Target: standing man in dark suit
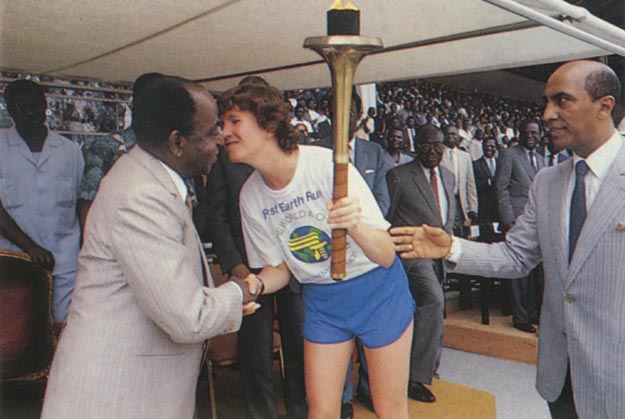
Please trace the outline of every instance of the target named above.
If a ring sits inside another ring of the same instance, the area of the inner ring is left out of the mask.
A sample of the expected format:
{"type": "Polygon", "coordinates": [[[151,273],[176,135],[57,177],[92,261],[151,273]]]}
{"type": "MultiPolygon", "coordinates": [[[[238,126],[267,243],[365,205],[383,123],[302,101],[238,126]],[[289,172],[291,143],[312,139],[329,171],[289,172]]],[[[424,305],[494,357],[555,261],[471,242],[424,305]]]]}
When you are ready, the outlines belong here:
{"type": "Polygon", "coordinates": [[[550,127],[555,143],[559,148],[573,150],[572,158],[539,173],[531,189],[528,205],[503,242],[490,245],[449,237],[443,230],[418,227],[405,227],[392,230],[397,249],[403,257],[445,258],[449,268],[461,273],[514,278],[525,274],[542,261],[545,273],[545,289],[538,349],[536,389],[547,400],[553,419],[600,419],[625,418],[625,357],[623,352],[625,339],[625,306],[622,299],[625,294],[625,146],[625,140],[615,128],[612,112],[621,93],[621,85],[617,74],[605,64],[594,61],[576,61],[562,65],[549,77],[545,92],[547,102],[543,117],[550,127]]]}
{"type": "Polygon", "coordinates": [[[568,150],[560,150],[554,145],[552,136],[549,132],[547,135],[546,143],[540,147],[539,147],[537,152],[542,160],[545,167],[554,166],[552,165],[558,164],[570,158],[568,150]]]}
{"type": "MultiPolygon", "coordinates": [[[[454,174],[440,165],[445,148],[443,144],[443,132],[433,125],[427,124],[419,129],[415,138],[417,146],[417,156],[415,160],[390,170],[387,175],[391,204],[387,217],[393,226],[426,224],[443,228],[446,232],[451,233],[455,217],[454,174]]],[[[435,402],[435,397],[424,384],[430,384],[439,363],[442,349],[444,296],[442,286],[444,272],[440,260],[426,260],[412,259],[402,261],[408,277],[411,292],[417,306],[414,322],[414,331],[411,355],[409,397],[422,402],[435,402]]]]}
{"type": "MultiPolygon", "coordinates": [[[[506,149],[501,154],[498,162],[499,166],[495,178],[495,191],[497,198],[501,228],[503,232],[507,232],[514,224],[516,219],[522,214],[527,203],[530,187],[538,170],[543,169],[543,162],[536,153],[536,148],[540,141],[540,126],[538,122],[526,120],[520,123],[520,146],[506,149]]],[[[526,278],[518,279],[512,283],[513,310],[513,324],[516,329],[533,334],[536,330],[532,323],[538,323],[540,307],[540,297],[542,293],[542,276],[540,265],[532,271],[526,278]]]]}
{"type": "Polygon", "coordinates": [[[494,180],[497,169],[497,160],[495,156],[497,149],[497,145],[496,140],[492,137],[488,137],[482,141],[482,145],[484,156],[473,162],[474,173],[478,198],[478,220],[479,224],[490,223],[499,221],[497,200],[494,185],[494,180]]]}

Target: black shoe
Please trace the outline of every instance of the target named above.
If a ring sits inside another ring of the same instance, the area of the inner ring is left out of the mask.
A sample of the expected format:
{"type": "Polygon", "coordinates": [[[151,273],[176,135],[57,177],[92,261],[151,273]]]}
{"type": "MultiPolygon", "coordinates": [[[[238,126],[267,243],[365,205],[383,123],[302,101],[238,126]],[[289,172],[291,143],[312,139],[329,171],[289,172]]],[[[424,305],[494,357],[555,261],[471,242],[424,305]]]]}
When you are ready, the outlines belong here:
{"type": "Polygon", "coordinates": [[[535,333],[536,331],[535,327],[528,323],[514,323],[513,325],[515,328],[524,332],[531,333],[535,333]]]}
{"type": "Polygon", "coordinates": [[[347,402],[349,403],[343,403],[341,407],[341,419],[352,419],[354,418],[353,407],[352,402],[347,402]]]}
{"type": "Polygon", "coordinates": [[[372,412],[375,412],[371,396],[362,392],[359,391],[356,396],[356,398],[360,404],[361,404],[366,407],[366,408],[372,412]]]}
{"type": "Polygon", "coordinates": [[[408,390],[408,395],[410,398],[420,402],[431,403],[436,401],[435,397],[431,391],[421,383],[410,383],[408,390]]]}

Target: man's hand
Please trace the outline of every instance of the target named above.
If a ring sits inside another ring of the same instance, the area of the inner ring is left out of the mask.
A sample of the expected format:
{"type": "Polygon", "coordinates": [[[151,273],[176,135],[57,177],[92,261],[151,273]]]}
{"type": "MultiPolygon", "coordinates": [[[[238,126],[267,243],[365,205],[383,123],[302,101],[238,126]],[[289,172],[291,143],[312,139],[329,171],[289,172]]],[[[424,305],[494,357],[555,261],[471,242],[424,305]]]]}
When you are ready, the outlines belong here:
{"type": "Polygon", "coordinates": [[[421,258],[438,259],[447,256],[451,248],[451,236],[441,229],[424,225],[420,227],[406,226],[390,228],[390,233],[395,246],[395,250],[399,253],[401,258],[407,259],[412,258],[421,258]]]}
{"type": "Polygon", "coordinates": [[[245,305],[256,300],[260,291],[261,286],[258,280],[255,275],[251,274],[244,279],[233,276],[230,277],[230,280],[236,283],[242,290],[244,299],[243,304],[245,305]]]}
{"type": "Polygon", "coordinates": [[[239,278],[246,278],[250,273],[250,271],[246,265],[242,263],[241,263],[232,268],[231,273],[234,277],[235,276],[239,278]]]}
{"type": "Polygon", "coordinates": [[[50,271],[54,269],[55,262],[54,258],[51,252],[35,244],[33,245],[26,249],[25,249],[34,263],[50,271]]]}

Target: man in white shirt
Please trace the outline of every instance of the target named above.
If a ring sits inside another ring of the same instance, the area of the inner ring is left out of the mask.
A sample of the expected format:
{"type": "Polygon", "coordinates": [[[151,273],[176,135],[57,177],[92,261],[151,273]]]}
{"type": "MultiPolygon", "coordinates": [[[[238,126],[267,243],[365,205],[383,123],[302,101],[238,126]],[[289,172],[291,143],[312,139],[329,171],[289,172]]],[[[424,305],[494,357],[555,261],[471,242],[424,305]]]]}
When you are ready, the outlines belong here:
{"type": "Polygon", "coordinates": [[[454,271],[477,275],[515,278],[526,274],[540,262],[544,264],[545,288],[540,327],[536,388],[547,401],[553,418],[625,418],[625,358],[623,354],[625,307],[623,300],[625,287],[625,141],[615,128],[611,114],[622,89],[618,77],[607,65],[593,61],[574,61],[559,67],[548,80],[545,93],[547,104],[542,118],[549,124],[555,146],[573,151],[573,158],[539,173],[530,191],[528,206],[508,233],[504,242],[490,245],[452,238],[441,229],[402,227],[392,230],[397,249],[405,257],[447,258],[454,271]]]}

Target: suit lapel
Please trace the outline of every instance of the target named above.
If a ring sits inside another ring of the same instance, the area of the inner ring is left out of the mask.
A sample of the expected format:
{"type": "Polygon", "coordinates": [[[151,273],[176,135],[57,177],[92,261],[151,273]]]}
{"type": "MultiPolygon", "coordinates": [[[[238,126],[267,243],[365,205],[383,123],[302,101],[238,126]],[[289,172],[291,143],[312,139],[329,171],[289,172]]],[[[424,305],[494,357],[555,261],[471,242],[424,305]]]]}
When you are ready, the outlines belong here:
{"type": "Polygon", "coordinates": [[[194,237],[195,245],[200,255],[201,263],[204,268],[205,273],[209,286],[214,287],[213,281],[205,256],[202,244],[190,214],[170,176],[157,158],[153,156],[137,145],[131,149],[127,154],[137,161],[149,171],[153,175],[157,182],[161,183],[172,196],[179,204],[181,208],[181,213],[183,213],[185,218],[186,224],[192,231],[189,233],[194,237]]]}
{"type": "Polygon", "coordinates": [[[616,228],[616,222],[622,220],[615,220],[615,216],[622,213],[625,206],[625,146],[623,146],[609,171],[598,192],[588,213],[580,234],[570,266],[567,278],[569,285],[582,268],[586,260],[595,247],[599,239],[607,230],[616,228]]]}
{"type": "Polygon", "coordinates": [[[437,204],[433,192],[420,164],[416,162],[409,168],[413,172],[414,176],[411,176],[414,181],[417,188],[421,193],[431,210],[436,216],[439,222],[442,227],[442,221],[441,219],[439,206],[437,204]]]}
{"type": "Polygon", "coordinates": [[[565,282],[567,277],[566,274],[569,268],[568,253],[568,232],[561,219],[561,214],[564,214],[564,203],[567,202],[567,184],[572,169],[571,165],[566,164],[553,169],[559,173],[554,177],[554,181],[550,183],[548,190],[550,218],[550,234],[553,253],[554,253],[559,272],[565,282]]]}
{"type": "Polygon", "coordinates": [[[355,147],[354,160],[354,165],[366,181],[364,170],[369,167],[368,160],[368,155],[365,151],[364,147],[362,147],[361,140],[355,137],[354,142],[355,147]]]}
{"type": "Polygon", "coordinates": [[[517,154],[520,161],[520,162],[524,168],[530,180],[534,180],[534,172],[531,166],[529,159],[529,157],[526,150],[523,146],[519,145],[517,154]]]}

